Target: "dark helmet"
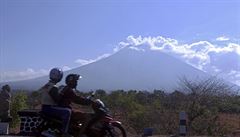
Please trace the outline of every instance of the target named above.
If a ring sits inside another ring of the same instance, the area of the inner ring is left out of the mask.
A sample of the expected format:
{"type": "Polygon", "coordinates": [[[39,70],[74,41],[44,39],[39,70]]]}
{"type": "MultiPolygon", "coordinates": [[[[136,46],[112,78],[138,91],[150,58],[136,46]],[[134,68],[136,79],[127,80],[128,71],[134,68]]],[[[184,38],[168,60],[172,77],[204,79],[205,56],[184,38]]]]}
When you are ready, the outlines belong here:
{"type": "Polygon", "coordinates": [[[81,76],[77,74],[70,74],[66,77],[65,82],[67,85],[68,86],[72,88],[76,88],[77,84],[77,82],[79,79],[80,77],[81,79],[81,76]]]}
{"type": "Polygon", "coordinates": [[[56,82],[60,82],[63,76],[63,71],[59,68],[55,68],[51,69],[51,70],[49,74],[50,81],[51,79],[52,81],[58,83],[56,82]]]}

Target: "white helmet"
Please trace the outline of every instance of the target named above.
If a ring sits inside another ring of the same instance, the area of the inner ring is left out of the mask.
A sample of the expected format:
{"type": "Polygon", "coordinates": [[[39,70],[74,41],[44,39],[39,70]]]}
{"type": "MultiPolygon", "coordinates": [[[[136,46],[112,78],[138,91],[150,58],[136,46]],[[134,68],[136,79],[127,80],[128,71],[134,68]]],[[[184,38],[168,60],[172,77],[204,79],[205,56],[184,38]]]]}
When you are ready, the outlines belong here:
{"type": "Polygon", "coordinates": [[[51,79],[52,81],[58,83],[56,82],[60,82],[63,76],[63,71],[59,68],[55,68],[51,69],[51,70],[49,74],[50,81],[51,79]]]}

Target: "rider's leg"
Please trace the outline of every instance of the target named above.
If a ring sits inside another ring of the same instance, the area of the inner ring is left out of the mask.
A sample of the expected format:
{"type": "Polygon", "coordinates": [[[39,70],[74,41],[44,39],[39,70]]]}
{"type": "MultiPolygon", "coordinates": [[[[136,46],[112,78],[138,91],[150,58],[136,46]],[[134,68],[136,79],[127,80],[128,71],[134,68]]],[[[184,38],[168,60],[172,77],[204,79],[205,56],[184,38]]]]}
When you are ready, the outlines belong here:
{"type": "Polygon", "coordinates": [[[57,107],[55,107],[53,108],[57,111],[57,115],[60,116],[61,120],[62,118],[63,124],[62,130],[64,133],[68,133],[69,126],[70,122],[71,114],[71,109],[67,108],[57,107]]]}
{"type": "Polygon", "coordinates": [[[58,107],[54,106],[43,106],[42,109],[43,112],[47,115],[51,117],[58,118],[60,118],[62,120],[63,124],[62,131],[63,133],[67,133],[68,131],[70,121],[71,113],[71,109],[67,108],[58,107]]]}

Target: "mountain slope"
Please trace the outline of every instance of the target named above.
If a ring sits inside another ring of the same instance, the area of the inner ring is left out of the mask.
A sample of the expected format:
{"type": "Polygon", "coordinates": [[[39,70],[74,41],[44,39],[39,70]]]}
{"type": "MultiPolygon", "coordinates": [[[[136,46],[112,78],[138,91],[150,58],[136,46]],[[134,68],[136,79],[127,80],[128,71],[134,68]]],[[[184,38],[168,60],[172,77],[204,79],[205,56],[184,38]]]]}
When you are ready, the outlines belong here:
{"type": "MultiPolygon", "coordinates": [[[[157,51],[139,51],[127,48],[121,50],[113,55],[106,58],[90,64],[68,71],[64,73],[65,76],[70,73],[77,73],[83,76],[83,77],[79,82],[78,88],[81,90],[93,90],[97,89],[112,90],[121,89],[128,90],[132,89],[141,90],[152,90],[157,89],[172,90],[176,88],[178,83],[179,79],[184,76],[190,79],[201,77],[207,77],[207,74],[177,59],[164,53],[157,51]]],[[[48,80],[47,76],[39,78],[11,83],[9,84],[15,88],[32,89],[37,89],[48,80]]]]}

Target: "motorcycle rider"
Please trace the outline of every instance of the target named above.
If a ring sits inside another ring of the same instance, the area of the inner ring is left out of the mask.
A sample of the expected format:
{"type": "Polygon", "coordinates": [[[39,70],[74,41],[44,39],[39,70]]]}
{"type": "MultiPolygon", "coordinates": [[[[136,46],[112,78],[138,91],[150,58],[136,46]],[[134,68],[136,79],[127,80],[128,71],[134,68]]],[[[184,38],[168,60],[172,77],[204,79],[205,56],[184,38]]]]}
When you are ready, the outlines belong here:
{"type": "MultiPolygon", "coordinates": [[[[90,105],[94,102],[89,99],[76,94],[76,89],[79,78],[81,78],[81,76],[77,74],[70,74],[66,77],[65,81],[66,85],[61,92],[62,96],[61,101],[60,99],[59,105],[60,107],[71,108],[71,104],[74,103],[82,105],[90,105]]],[[[72,118],[78,117],[82,118],[85,116],[81,115],[84,113],[73,112],[72,110],[72,118]]],[[[84,127],[82,131],[80,131],[80,135],[81,134],[83,130],[84,132],[84,127]]]]}
{"type": "Polygon", "coordinates": [[[68,128],[71,115],[71,109],[67,108],[59,107],[58,104],[61,98],[61,94],[59,93],[59,89],[56,84],[61,81],[61,80],[63,76],[63,72],[61,69],[57,68],[52,68],[49,74],[49,82],[44,85],[40,90],[41,94],[42,112],[46,115],[53,118],[59,118],[63,123],[62,129],[63,135],[64,136],[69,136],[68,132],[68,128]]]}
{"type": "Polygon", "coordinates": [[[94,100],[94,101],[88,98],[85,98],[81,96],[76,94],[77,90],[76,89],[79,78],[81,78],[81,76],[77,74],[70,74],[66,77],[65,81],[66,85],[61,91],[62,97],[59,103],[59,106],[63,107],[70,108],[72,109],[71,104],[74,103],[84,105],[92,105],[93,110],[95,108],[96,108],[95,112],[98,111],[98,112],[93,115],[91,115],[90,119],[88,116],[84,116],[84,113],[81,113],[72,111],[72,114],[71,121],[79,121],[78,117],[79,118],[85,121],[81,121],[83,125],[81,126],[81,130],[79,131],[77,136],[84,137],[86,137],[86,135],[93,136],[95,136],[95,132],[94,134],[91,130],[92,125],[99,120],[101,120],[99,119],[109,111],[105,108],[101,108],[99,107],[104,106],[100,100],[94,100]]]}
{"type": "Polygon", "coordinates": [[[66,78],[65,80],[66,86],[62,89],[61,93],[62,97],[60,101],[59,102],[59,106],[64,107],[71,108],[71,104],[74,103],[84,105],[91,105],[92,101],[84,97],[77,95],[76,92],[77,90],[76,89],[78,82],[79,78],[81,78],[81,76],[77,74],[69,74],[66,78]]]}

